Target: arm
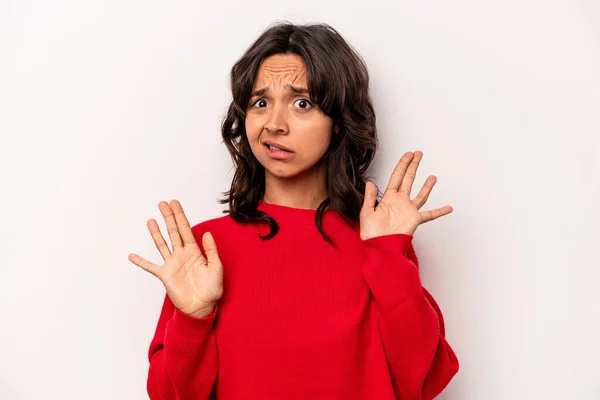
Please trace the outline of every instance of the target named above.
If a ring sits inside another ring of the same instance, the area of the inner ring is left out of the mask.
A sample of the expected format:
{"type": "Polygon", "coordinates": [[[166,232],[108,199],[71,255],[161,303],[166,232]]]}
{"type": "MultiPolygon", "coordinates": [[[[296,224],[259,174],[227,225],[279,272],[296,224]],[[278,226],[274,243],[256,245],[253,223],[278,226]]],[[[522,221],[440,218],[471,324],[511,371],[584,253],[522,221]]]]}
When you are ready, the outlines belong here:
{"type": "Polygon", "coordinates": [[[430,400],[439,394],[447,385],[459,369],[458,359],[445,338],[445,330],[443,316],[435,300],[427,290],[422,287],[418,271],[418,261],[412,245],[412,235],[400,234],[392,234],[364,240],[366,260],[362,271],[373,296],[378,324],[395,392],[397,398],[403,400],[430,400]]]}
{"type": "Polygon", "coordinates": [[[216,379],[218,367],[218,360],[214,329],[212,327],[218,306],[206,318],[194,318],[182,312],[173,305],[169,298],[166,294],[154,337],[150,345],[148,355],[150,364],[147,382],[147,390],[151,400],[176,400],[209,399],[216,379]]]}

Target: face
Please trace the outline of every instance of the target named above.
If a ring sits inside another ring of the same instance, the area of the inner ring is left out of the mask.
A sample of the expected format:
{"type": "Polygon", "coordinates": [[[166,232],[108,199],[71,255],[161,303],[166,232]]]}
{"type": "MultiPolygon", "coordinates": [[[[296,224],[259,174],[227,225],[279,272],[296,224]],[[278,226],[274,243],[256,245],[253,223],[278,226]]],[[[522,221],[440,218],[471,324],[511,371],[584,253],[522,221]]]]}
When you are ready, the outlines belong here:
{"type": "Polygon", "coordinates": [[[327,150],[331,140],[332,120],[319,109],[310,99],[308,91],[306,70],[301,56],[285,54],[287,55],[273,55],[263,60],[259,69],[247,111],[245,125],[247,137],[255,157],[265,167],[266,180],[323,175],[319,178],[324,179],[324,167],[317,164],[327,150]],[[267,142],[282,146],[290,151],[286,152],[268,149],[267,142]]]}

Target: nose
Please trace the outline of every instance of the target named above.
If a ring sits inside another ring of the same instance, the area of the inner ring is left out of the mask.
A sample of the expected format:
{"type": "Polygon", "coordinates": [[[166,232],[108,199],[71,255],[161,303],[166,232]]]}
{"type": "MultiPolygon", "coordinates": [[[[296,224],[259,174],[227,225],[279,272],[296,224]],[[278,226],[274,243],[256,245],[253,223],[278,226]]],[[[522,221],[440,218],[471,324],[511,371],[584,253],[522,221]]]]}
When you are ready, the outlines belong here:
{"type": "Polygon", "coordinates": [[[288,128],[285,114],[285,110],[281,107],[273,107],[264,126],[266,130],[272,133],[288,133],[288,128]]]}

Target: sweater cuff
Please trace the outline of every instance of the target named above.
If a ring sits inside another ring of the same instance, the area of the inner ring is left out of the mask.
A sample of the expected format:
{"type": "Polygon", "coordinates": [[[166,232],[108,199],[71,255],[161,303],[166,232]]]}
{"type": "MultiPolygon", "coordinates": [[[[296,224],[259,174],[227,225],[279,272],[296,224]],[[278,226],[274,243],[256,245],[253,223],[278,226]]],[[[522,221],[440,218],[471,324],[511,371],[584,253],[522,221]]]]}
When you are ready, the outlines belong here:
{"type": "Polygon", "coordinates": [[[392,234],[371,238],[363,241],[366,259],[363,268],[363,274],[376,302],[386,310],[392,310],[406,300],[417,295],[422,295],[422,286],[417,267],[407,255],[413,236],[406,234],[392,234]]]}
{"type": "Polygon", "coordinates": [[[204,334],[208,333],[212,327],[216,316],[218,305],[215,305],[214,310],[204,318],[195,318],[183,312],[176,307],[175,306],[174,314],[170,323],[170,332],[176,332],[177,335],[187,337],[203,337],[204,334]]]}

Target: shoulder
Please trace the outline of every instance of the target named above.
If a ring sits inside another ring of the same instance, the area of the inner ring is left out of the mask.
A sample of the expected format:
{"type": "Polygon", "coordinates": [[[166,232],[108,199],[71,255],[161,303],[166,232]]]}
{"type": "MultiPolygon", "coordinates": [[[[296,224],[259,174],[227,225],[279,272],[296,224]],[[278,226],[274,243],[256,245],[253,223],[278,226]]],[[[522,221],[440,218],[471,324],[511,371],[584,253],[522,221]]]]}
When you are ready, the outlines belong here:
{"type": "Polygon", "coordinates": [[[201,242],[203,234],[210,231],[214,238],[217,236],[221,236],[221,232],[226,232],[231,230],[235,224],[235,223],[228,214],[222,216],[209,219],[202,221],[191,227],[192,232],[197,242],[201,242]]]}
{"type": "Polygon", "coordinates": [[[205,252],[202,242],[202,238],[206,232],[210,232],[216,243],[222,263],[229,262],[230,257],[234,256],[238,249],[238,245],[240,241],[245,242],[248,238],[252,228],[239,224],[232,219],[229,214],[209,219],[196,224],[191,228],[195,239],[204,256],[205,252]]]}

